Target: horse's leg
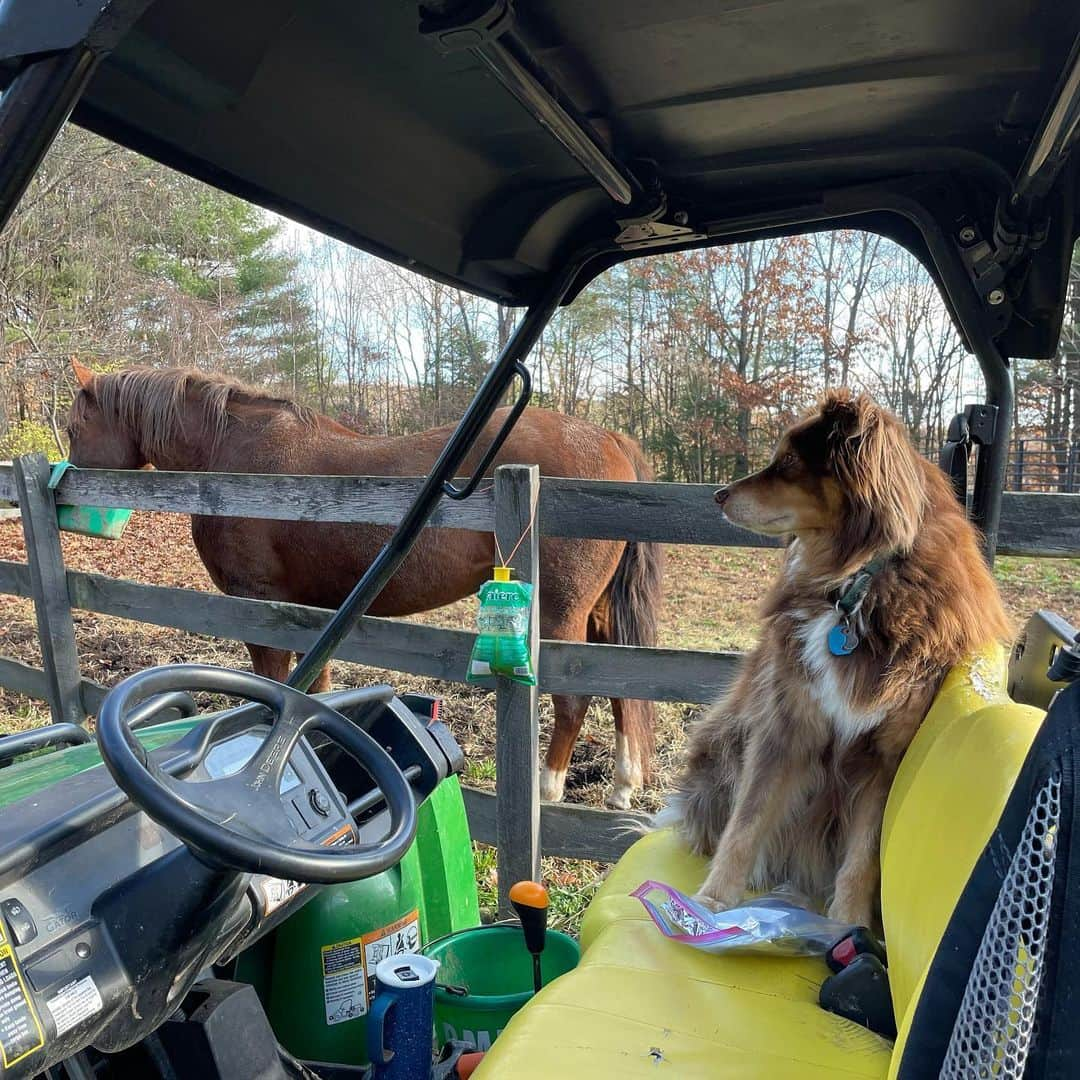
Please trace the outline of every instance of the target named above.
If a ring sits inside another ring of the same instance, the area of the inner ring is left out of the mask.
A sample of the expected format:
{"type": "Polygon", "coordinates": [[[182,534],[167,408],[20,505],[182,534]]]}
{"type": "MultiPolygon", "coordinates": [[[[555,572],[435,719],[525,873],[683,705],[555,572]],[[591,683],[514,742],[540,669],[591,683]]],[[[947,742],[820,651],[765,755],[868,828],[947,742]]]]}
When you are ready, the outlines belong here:
{"type": "Polygon", "coordinates": [[[574,747],[591,699],[587,696],[559,696],[552,697],[554,712],[554,726],[540,780],[540,792],[542,800],[556,802],[563,800],[566,778],[574,747]]]}
{"type": "MultiPolygon", "coordinates": [[[[618,563],[621,545],[616,542],[545,537],[541,542],[540,633],[543,639],[581,642],[592,639],[590,614],[600,599],[618,563]]],[[[569,764],[591,697],[577,695],[553,696],[554,727],[541,776],[541,795],[546,801],[562,800],[569,764]]]]}
{"type": "Polygon", "coordinates": [[[247,648],[251,656],[253,669],[256,674],[281,682],[287,679],[292,655],[291,651],[247,643],[247,648]]]}
{"type": "MultiPolygon", "coordinates": [[[[567,774],[575,745],[591,700],[591,696],[569,695],[553,695],[554,725],[540,779],[541,799],[558,803],[563,798],[567,774]]],[[[586,638],[586,620],[572,613],[567,614],[562,605],[557,607],[541,592],[540,633],[543,639],[582,641],[586,638]]]]}
{"type": "MultiPolygon", "coordinates": [[[[329,663],[322,668],[319,674],[309,688],[307,692],[311,694],[325,693],[330,691],[331,687],[331,669],[329,663]]],[[[303,658],[304,654],[296,653],[298,664],[303,658]]]]}
{"type": "Polygon", "coordinates": [[[641,743],[641,719],[638,714],[641,710],[641,702],[611,698],[615,727],[615,763],[613,788],[605,800],[605,804],[611,809],[626,810],[630,808],[632,794],[644,785],[644,749],[641,743]]]}
{"type": "MultiPolygon", "coordinates": [[[[613,788],[604,801],[610,809],[629,810],[632,793],[642,788],[650,772],[653,751],[654,707],[652,703],[639,700],[610,698],[615,728],[615,762],[613,788]]],[[[609,602],[606,595],[599,600],[590,617],[588,625],[588,641],[592,643],[611,644],[609,602]]]]}
{"type": "MultiPolygon", "coordinates": [[[[293,653],[289,651],[247,643],[247,647],[252,659],[252,665],[255,673],[282,683],[286,682],[289,674],[293,653]]],[[[326,664],[308,691],[312,694],[328,692],[331,688],[331,675],[330,666],[326,664]]],[[[296,654],[299,659],[303,654],[296,654]]]]}

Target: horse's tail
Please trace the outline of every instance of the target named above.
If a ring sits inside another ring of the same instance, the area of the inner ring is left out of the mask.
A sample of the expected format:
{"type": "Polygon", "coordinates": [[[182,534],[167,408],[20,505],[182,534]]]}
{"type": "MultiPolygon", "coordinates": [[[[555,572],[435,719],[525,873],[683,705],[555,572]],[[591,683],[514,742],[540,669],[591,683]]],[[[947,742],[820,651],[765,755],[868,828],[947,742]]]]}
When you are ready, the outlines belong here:
{"type": "MultiPolygon", "coordinates": [[[[664,553],[662,546],[654,542],[628,541],[608,588],[608,626],[609,640],[611,644],[652,647],[656,645],[658,615],[663,593],[664,553]]],[[[627,731],[631,744],[637,746],[645,779],[650,772],[655,740],[655,707],[652,701],[636,701],[625,707],[627,731]]],[[[618,436],[621,447],[633,464],[637,481],[653,480],[653,474],[638,444],[628,436],[618,436]]]]}

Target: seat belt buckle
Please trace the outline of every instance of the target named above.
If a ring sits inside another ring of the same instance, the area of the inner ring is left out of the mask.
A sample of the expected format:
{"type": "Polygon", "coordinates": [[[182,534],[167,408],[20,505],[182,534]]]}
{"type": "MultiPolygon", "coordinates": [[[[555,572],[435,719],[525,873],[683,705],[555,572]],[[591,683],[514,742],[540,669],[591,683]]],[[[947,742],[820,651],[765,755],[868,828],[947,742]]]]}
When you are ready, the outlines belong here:
{"type": "Polygon", "coordinates": [[[825,980],[820,989],[819,1002],[822,1008],[861,1025],[884,1038],[895,1040],[897,1033],[895,1017],[887,973],[880,959],[872,953],[863,953],[855,956],[849,964],[825,980]]]}
{"type": "Polygon", "coordinates": [[[861,955],[871,955],[877,958],[883,967],[887,967],[887,956],[884,944],[866,928],[858,927],[840,939],[829,948],[825,955],[826,962],[832,973],[838,973],[848,966],[861,955]]]}

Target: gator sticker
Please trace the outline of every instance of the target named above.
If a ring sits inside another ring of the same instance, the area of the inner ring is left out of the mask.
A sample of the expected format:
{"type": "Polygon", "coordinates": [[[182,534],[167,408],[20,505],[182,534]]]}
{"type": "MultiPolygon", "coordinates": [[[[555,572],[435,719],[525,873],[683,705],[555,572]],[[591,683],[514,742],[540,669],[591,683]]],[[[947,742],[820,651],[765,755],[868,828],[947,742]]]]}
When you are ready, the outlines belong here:
{"type": "Polygon", "coordinates": [[[44,1047],[44,1034],[35,1010],[26,989],[17,959],[10,944],[7,943],[2,923],[0,923],[0,1060],[6,1070],[44,1047]]]}

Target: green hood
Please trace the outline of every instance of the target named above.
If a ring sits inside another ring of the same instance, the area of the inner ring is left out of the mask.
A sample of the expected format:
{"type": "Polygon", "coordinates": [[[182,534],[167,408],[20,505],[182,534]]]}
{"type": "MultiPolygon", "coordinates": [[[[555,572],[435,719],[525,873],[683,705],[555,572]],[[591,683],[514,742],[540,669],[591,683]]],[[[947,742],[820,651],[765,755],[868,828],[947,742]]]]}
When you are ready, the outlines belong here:
{"type": "MultiPolygon", "coordinates": [[[[92,768],[101,767],[102,759],[96,744],[84,744],[31,757],[0,771],[0,808],[32,795],[60,781],[92,768]]],[[[150,750],[169,744],[186,734],[202,717],[194,717],[156,725],[136,733],[141,742],[150,750]]]]}

